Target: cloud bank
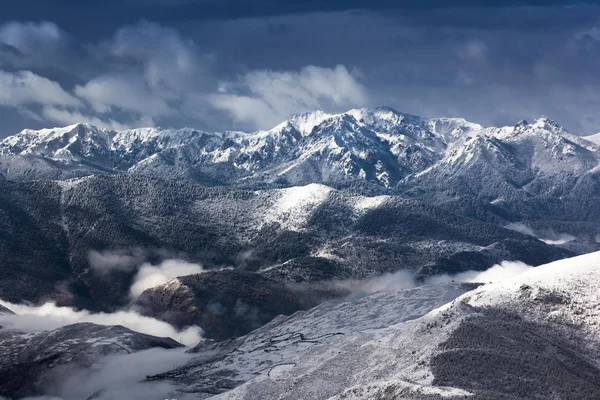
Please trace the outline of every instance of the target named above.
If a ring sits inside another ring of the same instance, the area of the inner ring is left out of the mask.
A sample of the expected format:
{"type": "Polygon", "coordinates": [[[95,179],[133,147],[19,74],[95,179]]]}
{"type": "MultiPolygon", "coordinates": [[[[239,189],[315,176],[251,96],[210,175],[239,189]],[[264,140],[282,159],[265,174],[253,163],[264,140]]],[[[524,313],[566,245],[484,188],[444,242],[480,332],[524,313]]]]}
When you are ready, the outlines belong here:
{"type": "MultiPolygon", "coordinates": [[[[2,101],[0,135],[15,133],[21,129],[76,122],[90,122],[116,128],[155,125],[215,130],[236,129],[268,129],[293,114],[316,108],[336,112],[358,106],[389,105],[403,112],[426,116],[459,116],[487,125],[514,124],[517,120],[549,115],[575,133],[591,134],[600,131],[600,120],[597,116],[600,77],[596,69],[600,45],[600,6],[589,3],[515,3],[444,5],[430,8],[394,3],[361,5],[362,12],[354,11],[358,3],[329,6],[313,3],[304,6],[313,12],[300,12],[294,6],[269,4],[270,14],[223,6],[220,11],[245,17],[210,19],[215,10],[205,2],[153,5],[146,2],[130,9],[140,14],[109,13],[110,5],[94,10],[98,25],[91,27],[83,21],[90,10],[73,5],[67,10],[45,4],[44,15],[33,17],[37,9],[30,6],[17,16],[17,6],[7,10],[0,25],[0,70],[18,81],[27,71],[44,80],[32,79],[30,92],[10,97],[18,100],[2,101]],[[46,104],[53,99],[31,97],[50,82],[62,103],[46,104]],[[178,14],[182,18],[166,17],[165,10],[178,14]]],[[[3,83],[0,91],[15,91],[14,84],[3,83]]]]}
{"type": "MultiPolygon", "coordinates": [[[[46,389],[50,395],[27,398],[22,400],[78,400],[92,398],[100,400],[112,400],[119,399],[136,400],[159,399],[171,399],[175,388],[172,384],[165,382],[144,382],[145,378],[183,365],[191,359],[193,355],[185,353],[185,349],[172,349],[168,350],[156,348],[128,354],[120,354],[103,357],[96,361],[91,368],[83,369],[67,369],[57,381],[59,385],[46,389]]],[[[198,398],[194,396],[177,393],[177,400],[189,400],[198,398]]]]}
{"type": "Polygon", "coordinates": [[[88,260],[91,267],[97,274],[106,275],[113,271],[118,271],[135,273],[130,289],[130,297],[133,301],[145,290],[162,284],[172,279],[182,276],[197,274],[204,272],[203,267],[199,264],[176,258],[164,260],[156,265],[147,261],[154,256],[162,258],[174,256],[168,252],[160,250],[153,251],[153,252],[139,248],[132,248],[130,249],[99,251],[90,251],[88,255],[88,260]]]}
{"type": "Polygon", "coordinates": [[[457,282],[494,283],[516,276],[528,271],[534,267],[518,261],[503,261],[499,264],[497,264],[484,271],[467,271],[453,275],[446,274],[436,275],[426,278],[424,282],[419,281],[414,278],[413,273],[407,270],[402,270],[392,273],[388,273],[362,281],[353,281],[337,282],[337,284],[351,291],[350,299],[377,293],[408,289],[428,284],[435,284],[457,282]]]}
{"type": "Polygon", "coordinates": [[[0,104],[10,106],[20,106],[32,104],[68,106],[77,107],[82,103],[79,100],[65,91],[59,84],[36,74],[30,71],[20,71],[12,73],[0,70],[0,104]]]}
{"type": "Polygon", "coordinates": [[[140,248],[134,248],[127,250],[112,250],[102,251],[102,252],[93,250],[89,252],[88,257],[89,264],[93,270],[101,274],[106,274],[114,270],[125,271],[133,271],[139,265],[145,261],[147,257],[147,252],[140,248]]]}
{"type": "Polygon", "coordinates": [[[0,314],[0,325],[26,332],[37,332],[56,329],[60,327],[76,323],[87,322],[103,325],[121,325],[138,332],[160,337],[170,337],[188,346],[196,345],[202,338],[202,330],[195,325],[184,330],[178,330],[168,323],[152,318],[143,316],[134,311],[119,311],[112,313],[94,313],[84,310],[78,311],[69,307],[59,307],[53,303],[49,302],[39,306],[35,306],[20,304],[14,304],[0,300],[0,304],[12,310],[17,315],[5,314],[0,314]]]}
{"type": "Polygon", "coordinates": [[[535,231],[529,227],[521,223],[511,223],[507,225],[504,228],[516,231],[523,234],[535,237],[540,240],[547,244],[554,245],[561,245],[572,241],[578,238],[568,233],[557,233],[552,230],[547,230],[543,232],[535,231]]]}
{"type": "Polygon", "coordinates": [[[119,28],[111,38],[89,44],[80,44],[51,22],[27,23],[13,22],[0,26],[0,44],[4,50],[0,52],[0,105],[15,107],[27,107],[28,114],[37,120],[61,124],[87,122],[114,129],[122,129],[138,125],[154,126],[157,120],[202,120],[219,111],[250,128],[268,128],[295,114],[321,108],[344,109],[367,102],[366,89],[358,82],[359,74],[348,70],[347,66],[323,67],[310,65],[291,70],[255,70],[221,80],[215,70],[215,55],[202,51],[193,39],[183,36],[174,29],[145,21],[119,28]],[[27,70],[8,71],[2,69],[3,65],[15,68],[61,69],[59,65],[45,62],[37,55],[60,51],[59,56],[68,60],[81,58],[80,69],[87,73],[61,68],[63,73],[73,75],[77,83],[70,88],[63,87],[59,82],[27,70]]]}
{"type": "MultiPolygon", "coordinates": [[[[99,393],[97,399],[101,400],[124,399],[139,400],[172,398],[171,394],[175,388],[168,382],[142,382],[146,377],[173,369],[186,363],[193,357],[185,353],[185,349],[150,349],[132,354],[123,354],[106,357],[95,363],[93,368],[74,371],[66,377],[60,387],[56,389],[57,394],[64,400],[74,400],[85,399],[95,393],[99,393]]],[[[196,397],[178,394],[176,399],[192,399],[196,397]]]]}
{"type": "Polygon", "coordinates": [[[495,265],[484,271],[468,271],[454,275],[437,275],[425,280],[429,283],[436,284],[434,283],[461,282],[495,283],[497,282],[514,277],[528,271],[534,267],[518,261],[503,261],[499,264],[495,265]]]}

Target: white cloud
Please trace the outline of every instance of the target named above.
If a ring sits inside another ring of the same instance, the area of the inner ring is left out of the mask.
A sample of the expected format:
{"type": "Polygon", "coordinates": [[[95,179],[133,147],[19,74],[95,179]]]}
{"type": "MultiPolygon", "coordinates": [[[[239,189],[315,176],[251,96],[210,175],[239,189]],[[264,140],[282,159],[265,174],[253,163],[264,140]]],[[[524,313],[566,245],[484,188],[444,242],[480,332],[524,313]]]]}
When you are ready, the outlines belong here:
{"type": "Polygon", "coordinates": [[[0,55],[0,66],[4,63],[14,66],[60,70],[74,76],[77,82],[71,94],[55,82],[32,72],[4,73],[0,78],[0,105],[16,106],[43,105],[42,111],[28,109],[31,117],[38,116],[54,123],[69,124],[84,122],[115,129],[154,125],[156,119],[195,119],[211,124],[221,123],[224,114],[247,126],[270,128],[294,114],[319,109],[330,111],[343,111],[355,106],[365,105],[367,101],[366,89],[358,82],[358,72],[349,71],[344,65],[328,68],[309,65],[297,71],[256,70],[247,72],[236,80],[229,80],[217,85],[219,73],[214,56],[201,51],[194,41],[169,28],[153,23],[144,21],[118,29],[113,37],[98,43],[79,44],[53,23],[15,23],[0,25],[0,42],[10,48],[0,55]],[[62,64],[75,66],[71,70],[62,64]]]}
{"type": "Polygon", "coordinates": [[[567,243],[577,239],[577,237],[567,233],[557,233],[552,230],[547,230],[543,232],[537,232],[525,225],[521,223],[511,223],[505,226],[506,230],[507,229],[513,230],[526,235],[532,236],[548,244],[553,245],[559,245],[567,243]]]}
{"type": "Polygon", "coordinates": [[[55,76],[68,77],[77,80],[87,80],[94,76],[102,67],[103,62],[98,62],[95,56],[99,56],[92,45],[81,43],[72,37],[53,22],[42,21],[40,22],[10,22],[0,25],[0,68],[5,68],[9,70],[29,70],[44,76],[47,72],[60,73],[55,76]]]}
{"type": "MultiPolygon", "coordinates": [[[[49,395],[25,398],[21,400],[78,400],[92,398],[99,400],[106,400],[125,399],[130,400],[171,399],[177,396],[177,400],[187,400],[198,399],[197,395],[191,394],[178,393],[174,396],[176,386],[170,382],[164,381],[144,381],[147,376],[156,375],[183,365],[190,361],[195,355],[185,353],[184,349],[166,349],[154,348],[129,354],[118,354],[106,356],[96,360],[91,368],[79,368],[55,369],[50,373],[57,374],[55,386],[50,387],[47,391],[57,396],[49,395]]],[[[1,396],[0,400],[6,400],[1,396]]]]}
{"type": "Polygon", "coordinates": [[[187,96],[196,95],[208,90],[208,84],[214,85],[214,80],[206,70],[212,58],[201,53],[192,40],[183,37],[173,30],[150,22],[142,22],[119,29],[113,37],[102,42],[84,44],[76,42],[55,24],[50,22],[32,23],[13,23],[0,25],[0,66],[7,65],[16,68],[38,68],[60,70],[76,77],[79,82],[71,93],[63,89],[58,83],[29,71],[11,73],[0,70],[0,105],[10,106],[39,105],[49,106],[40,113],[28,109],[30,117],[43,117],[48,121],[66,124],[85,122],[116,129],[154,125],[154,118],[178,115],[178,106],[187,96]]]}
{"type": "Polygon", "coordinates": [[[134,114],[135,118],[186,117],[180,113],[180,104],[193,98],[202,97],[214,83],[209,69],[212,57],[202,54],[192,40],[184,38],[172,29],[148,22],[142,22],[119,29],[113,37],[97,46],[97,51],[113,64],[108,71],[75,87],[74,91],[77,96],[87,101],[95,113],[104,114],[116,111],[134,114]]]}
{"type": "Polygon", "coordinates": [[[78,311],[69,307],[59,307],[54,303],[49,302],[39,306],[33,306],[22,304],[14,304],[0,300],[0,304],[12,310],[17,315],[5,314],[0,314],[0,325],[26,332],[37,332],[56,329],[62,326],[83,322],[88,322],[103,325],[121,325],[135,331],[159,337],[169,337],[189,346],[197,344],[201,339],[202,330],[197,326],[193,326],[181,331],[163,321],[141,315],[133,311],[117,311],[113,313],[92,313],[86,310],[78,311]]]}
{"type": "Polygon", "coordinates": [[[212,57],[203,55],[192,40],[183,37],[174,30],[157,24],[143,21],[142,22],[119,29],[112,40],[105,43],[105,51],[112,56],[133,65],[140,72],[148,87],[165,98],[176,98],[183,92],[194,91],[211,77],[206,76],[212,57]]]}
{"type": "Polygon", "coordinates": [[[366,280],[362,281],[346,281],[338,282],[337,284],[348,289],[352,292],[351,298],[358,296],[363,296],[375,293],[393,291],[412,288],[425,284],[436,284],[453,282],[476,282],[483,283],[498,282],[526,272],[534,267],[518,261],[503,261],[499,264],[497,264],[484,271],[467,271],[453,275],[444,274],[431,276],[425,279],[425,282],[420,282],[416,280],[411,272],[406,270],[400,270],[393,273],[389,273],[366,280]]]}
{"type": "MultiPolygon", "coordinates": [[[[167,350],[163,349],[151,349],[130,354],[119,354],[106,357],[96,362],[93,368],[71,371],[62,381],[60,387],[57,391],[64,400],[87,399],[93,394],[98,393],[96,399],[101,400],[126,399],[130,400],[169,399],[173,398],[172,393],[176,388],[169,382],[143,382],[146,376],[161,373],[173,369],[177,366],[185,365],[194,355],[185,353],[182,349],[167,350]]],[[[189,399],[197,399],[197,396],[178,393],[176,397],[180,400],[189,399]]]]}
{"type": "Polygon", "coordinates": [[[193,40],[184,37],[174,30],[154,23],[142,22],[121,28],[109,39],[97,43],[79,44],[53,23],[15,23],[0,25],[0,43],[9,46],[8,50],[0,55],[0,66],[4,63],[14,66],[60,70],[73,76],[79,82],[70,93],[58,83],[29,71],[14,73],[0,72],[0,105],[14,106],[29,111],[29,117],[41,117],[54,123],[69,124],[84,122],[115,129],[154,125],[156,119],[195,119],[211,124],[223,123],[220,119],[225,114],[244,124],[262,128],[270,128],[294,114],[317,109],[332,111],[344,111],[352,107],[367,104],[366,90],[358,80],[358,72],[349,71],[344,65],[328,68],[309,65],[297,71],[256,70],[247,72],[236,80],[229,80],[217,85],[219,73],[214,56],[201,51],[193,40]],[[24,106],[43,105],[42,111],[24,106]],[[74,69],[86,72],[72,71],[62,64],[72,65],[74,69]]]}
{"type": "Polygon", "coordinates": [[[401,270],[394,273],[387,273],[373,278],[360,283],[357,291],[368,294],[375,293],[392,291],[412,288],[418,286],[418,284],[412,273],[406,270],[401,270]]]}
{"type": "Polygon", "coordinates": [[[499,264],[497,264],[484,271],[468,271],[454,275],[439,275],[428,278],[426,283],[438,283],[454,281],[459,282],[470,282],[493,283],[501,281],[526,272],[534,267],[518,261],[503,261],[499,264]]]}
{"type": "Polygon", "coordinates": [[[557,236],[553,238],[539,239],[541,240],[547,244],[552,245],[560,245],[565,244],[572,241],[576,239],[576,237],[572,235],[568,234],[557,234],[557,236]]]}
{"type": "Polygon", "coordinates": [[[521,223],[518,223],[514,222],[516,223],[511,223],[505,226],[504,228],[512,230],[529,236],[537,237],[535,232],[529,227],[521,223]]]}
{"type": "Polygon", "coordinates": [[[90,251],[88,255],[88,260],[91,267],[94,270],[101,273],[106,273],[114,270],[127,271],[132,271],[147,258],[146,252],[139,248],[132,248],[134,249],[118,251],[116,250],[99,252],[94,250],[90,251]]]}
{"type": "MultiPolygon", "coordinates": [[[[132,127],[128,124],[123,124],[111,119],[105,120],[94,116],[86,115],[78,111],[70,110],[47,106],[42,109],[42,114],[46,120],[55,122],[64,125],[69,125],[79,123],[89,123],[100,127],[118,130],[123,130],[132,127]]],[[[143,119],[144,123],[140,125],[135,123],[131,124],[136,127],[145,126],[153,126],[153,120],[143,119]]]]}
{"type": "Polygon", "coordinates": [[[175,110],[170,107],[165,99],[161,98],[157,93],[152,92],[145,82],[141,80],[139,76],[133,75],[122,75],[118,76],[102,76],[91,80],[82,86],[76,86],[74,91],[77,96],[88,101],[94,110],[99,113],[106,113],[113,110],[113,108],[129,111],[132,111],[144,116],[155,117],[175,114],[175,110]]]}
{"type": "Polygon", "coordinates": [[[306,66],[298,72],[261,70],[250,72],[243,76],[240,82],[222,84],[217,93],[210,96],[209,100],[215,107],[229,112],[238,121],[251,122],[260,128],[271,127],[281,122],[293,114],[318,109],[327,109],[336,108],[345,109],[366,103],[367,99],[366,89],[358,82],[356,74],[350,72],[344,65],[339,65],[334,68],[326,68],[314,66],[306,66]]]}
{"type": "Polygon", "coordinates": [[[182,276],[196,274],[203,272],[202,266],[181,260],[167,260],[156,266],[146,263],[141,266],[136,275],[133,283],[130,289],[130,297],[134,299],[140,295],[145,290],[159,285],[177,277],[182,276]]]}
{"type": "Polygon", "coordinates": [[[68,93],[57,83],[48,79],[28,71],[8,72],[0,69],[0,105],[13,106],[19,106],[32,104],[51,105],[70,106],[75,107],[81,105],[80,101],[68,93]]]}
{"type": "MultiPolygon", "coordinates": [[[[24,398],[21,400],[77,400],[93,398],[99,400],[112,400],[119,399],[136,400],[159,399],[172,399],[177,388],[173,383],[165,381],[145,381],[146,377],[162,373],[186,364],[197,355],[185,353],[185,349],[169,349],[153,348],[128,354],[114,354],[96,359],[93,366],[89,368],[55,368],[49,372],[53,377],[54,384],[45,390],[49,393],[55,394],[24,398]]],[[[199,399],[193,394],[176,393],[177,400],[188,400],[199,399]]],[[[0,400],[8,400],[1,396],[0,400]]]]}

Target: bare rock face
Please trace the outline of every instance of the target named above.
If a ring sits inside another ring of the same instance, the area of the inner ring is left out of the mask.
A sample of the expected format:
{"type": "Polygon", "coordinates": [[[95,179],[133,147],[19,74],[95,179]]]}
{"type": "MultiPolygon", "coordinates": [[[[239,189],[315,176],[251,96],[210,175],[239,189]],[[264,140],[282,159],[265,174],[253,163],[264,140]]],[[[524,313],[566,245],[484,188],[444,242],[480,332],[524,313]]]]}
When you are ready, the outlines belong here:
{"type": "Polygon", "coordinates": [[[135,332],[121,326],[105,326],[88,323],[80,323],[62,327],[55,330],[36,333],[27,333],[6,329],[0,329],[0,390],[0,396],[16,398],[41,395],[54,386],[56,380],[68,374],[69,370],[76,370],[89,367],[102,357],[115,354],[128,354],[143,350],[154,348],[172,349],[184,346],[172,339],[156,337],[135,332]]]}

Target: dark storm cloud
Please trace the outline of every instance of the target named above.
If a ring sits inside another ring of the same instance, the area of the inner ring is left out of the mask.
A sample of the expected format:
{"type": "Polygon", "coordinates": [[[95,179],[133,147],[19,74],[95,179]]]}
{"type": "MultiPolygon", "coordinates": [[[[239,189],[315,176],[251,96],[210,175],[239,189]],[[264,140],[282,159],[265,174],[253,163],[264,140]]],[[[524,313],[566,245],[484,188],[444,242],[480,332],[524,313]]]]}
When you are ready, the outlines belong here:
{"type": "Polygon", "coordinates": [[[165,23],[174,23],[185,21],[225,20],[281,16],[294,14],[359,10],[374,12],[387,12],[391,10],[416,11],[446,10],[451,9],[535,6],[544,7],[589,4],[597,4],[597,1],[522,0],[518,1],[506,0],[457,0],[453,1],[441,0],[379,0],[375,1],[357,0],[299,0],[293,1],[271,0],[117,0],[91,1],[69,0],[31,0],[25,1],[3,0],[3,11],[0,21],[21,20],[52,20],[65,27],[68,32],[73,32],[87,39],[96,38],[122,25],[131,23],[144,19],[165,23]]]}
{"type": "Polygon", "coordinates": [[[511,124],[520,119],[548,115],[578,134],[600,131],[596,115],[600,105],[600,73],[600,7],[593,2],[545,2],[404,1],[340,2],[294,1],[191,1],[137,0],[98,2],[90,6],[89,2],[32,0],[25,5],[13,1],[0,18],[19,23],[0,23],[0,86],[11,96],[0,96],[0,136],[23,128],[65,124],[83,120],[115,127],[153,124],[180,127],[185,125],[208,129],[243,129],[268,128],[290,114],[317,108],[338,111],[357,106],[389,105],[401,111],[426,116],[460,116],[488,125],[511,124]],[[70,104],[60,105],[48,98],[34,101],[41,86],[49,88],[70,104]]]}

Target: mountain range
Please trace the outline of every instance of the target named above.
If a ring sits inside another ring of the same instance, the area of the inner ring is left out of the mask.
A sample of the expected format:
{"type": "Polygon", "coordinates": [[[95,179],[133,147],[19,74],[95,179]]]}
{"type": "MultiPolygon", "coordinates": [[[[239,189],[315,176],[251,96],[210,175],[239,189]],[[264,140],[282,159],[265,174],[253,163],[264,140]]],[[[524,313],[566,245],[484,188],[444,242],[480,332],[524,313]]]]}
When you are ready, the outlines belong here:
{"type": "Polygon", "coordinates": [[[321,183],[336,187],[358,182],[367,182],[384,188],[401,190],[406,185],[410,186],[424,177],[436,177],[444,174],[458,176],[484,162],[501,168],[499,172],[511,169],[520,171],[510,184],[513,191],[522,189],[531,194],[540,193],[533,181],[563,173],[581,174],[593,171],[598,165],[598,148],[593,135],[587,139],[571,135],[549,118],[541,118],[530,123],[522,121],[511,127],[489,128],[457,118],[440,118],[428,119],[400,113],[390,108],[382,107],[373,109],[355,109],[342,114],[327,114],[319,111],[295,116],[270,130],[253,132],[208,132],[187,128],[178,130],[154,128],[146,128],[116,131],[87,124],[78,124],[61,128],[23,131],[0,141],[0,154],[4,156],[22,156],[28,163],[20,163],[21,158],[3,157],[3,176],[13,179],[39,179],[43,177],[70,177],[101,173],[142,172],[171,177],[177,176],[199,183],[215,185],[305,185],[311,183],[321,183]]]}
{"type": "Polygon", "coordinates": [[[25,130],[0,142],[0,175],[11,180],[65,179],[100,174],[135,173],[213,186],[238,187],[252,189],[286,187],[320,183],[336,188],[351,188],[363,194],[398,194],[495,222],[502,221],[551,219],[596,221],[599,214],[594,203],[581,207],[580,201],[600,194],[599,179],[600,151],[595,136],[581,137],[571,134],[549,118],[541,118],[529,123],[521,121],[514,126],[496,128],[486,127],[457,118],[424,118],[400,113],[390,108],[382,107],[373,109],[356,109],[340,114],[328,114],[319,111],[296,116],[267,131],[215,133],[186,128],[181,130],[150,128],[116,131],[87,124],[35,131],[25,130]]]}

